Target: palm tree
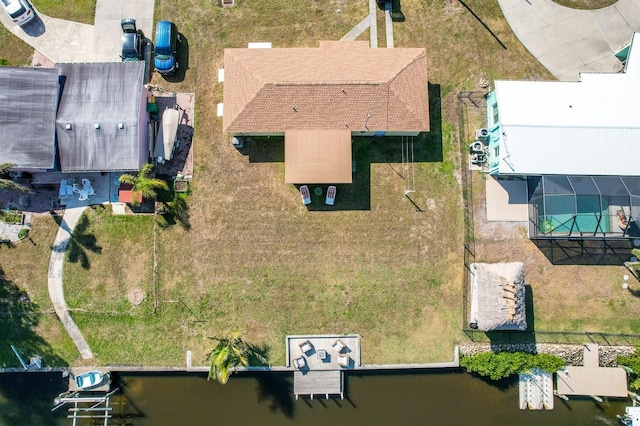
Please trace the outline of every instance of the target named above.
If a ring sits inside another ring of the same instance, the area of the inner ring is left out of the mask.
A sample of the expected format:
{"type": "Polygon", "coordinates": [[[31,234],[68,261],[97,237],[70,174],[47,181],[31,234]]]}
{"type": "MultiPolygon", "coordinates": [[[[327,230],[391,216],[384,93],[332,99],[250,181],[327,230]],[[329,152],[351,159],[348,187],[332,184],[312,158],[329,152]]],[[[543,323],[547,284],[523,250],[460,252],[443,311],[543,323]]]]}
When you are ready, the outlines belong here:
{"type": "Polygon", "coordinates": [[[121,175],[119,179],[121,183],[124,183],[132,185],[133,200],[132,203],[135,207],[141,203],[137,195],[141,193],[144,198],[156,198],[157,194],[156,189],[168,190],[168,186],[166,182],[161,179],[148,177],[148,176],[154,166],[146,162],[136,176],[128,174],[121,175]]]}
{"type": "Polygon", "coordinates": [[[247,344],[240,336],[241,332],[239,329],[229,337],[211,337],[218,342],[211,351],[206,355],[206,361],[210,362],[210,369],[208,379],[216,379],[222,384],[226,384],[233,369],[239,366],[247,367],[250,363],[265,364],[267,357],[267,348],[247,344]]]}
{"type": "Polygon", "coordinates": [[[240,329],[230,337],[215,337],[211,338],[218,342],[210,352],[206,355],[206,361],[210,361],[210,369],[208,379],[214,378],[222,384],[226,384],[232,369],[240,365],[244,366],[248,366],[248,347],[240,336],[240,329]]]}
{"type": "MultiPolygon", "coordinates": [[[[21,192],[28,192],[31,190],[25,186],[18,183],[10,179],[0,178],[0,189],[6,189],[21,192]]],[[[13,163],[0,163],[0,176],[4,176],[8,173],[10,169],[17,165],[13,163]]]]}

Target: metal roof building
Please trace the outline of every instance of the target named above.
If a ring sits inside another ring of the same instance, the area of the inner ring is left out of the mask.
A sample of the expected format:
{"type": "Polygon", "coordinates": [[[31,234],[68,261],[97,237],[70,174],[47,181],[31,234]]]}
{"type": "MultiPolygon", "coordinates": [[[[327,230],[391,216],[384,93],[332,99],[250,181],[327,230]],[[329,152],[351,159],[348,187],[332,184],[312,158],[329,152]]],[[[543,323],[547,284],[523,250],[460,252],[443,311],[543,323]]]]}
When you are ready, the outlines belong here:
{"type": "Polygon", "coordinates": [[[58,81],[58,70],[42,68],[10,67],[0,67],[0,162],[15,163],[18,169],[29,171],[45,171],[54,167],[55,155],[55,120],[59,88],[58,81]]]}
{"type": "Polygon", "coordinates": [[[624,73],[582,73],[580,82],[495,81],[495,92],[490,95],[487,102],[489,122],[492,138],[489,149],[491,171],[500,175],[598,175],[635,176],[639,175],[637,160],[640,156],[640,117],[637,112],[640,106],[640,47],[635,47],[640,41],[635,33],[624,73]]]}
{"type": "Polygon", "coordinates": [[[144,61],[131,62],[55,64],[61,75],[63,87],[55,123],[61,171],[112,171],[117,170],[128,171],[137,170],[147,159],[147,119],[145,90],[143,86],[144,70],[144,61]]]}

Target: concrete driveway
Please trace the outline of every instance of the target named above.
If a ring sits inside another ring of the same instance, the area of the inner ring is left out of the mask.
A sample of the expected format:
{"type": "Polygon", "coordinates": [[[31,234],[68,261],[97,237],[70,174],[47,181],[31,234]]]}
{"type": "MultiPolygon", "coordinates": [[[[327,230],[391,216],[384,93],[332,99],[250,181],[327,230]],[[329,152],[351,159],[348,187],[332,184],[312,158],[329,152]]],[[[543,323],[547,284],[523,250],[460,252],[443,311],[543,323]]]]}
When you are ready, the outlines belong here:
{"type": "Polygon", "coordinates": [[[128,18],[136,19],[138,28],[142,29],[147,38],[152,36],[155,0],[97,0],[94,25],[90,25],[49,17],[36,10],[36,18],[22,27],[15,25],[6,13],[0,13],[0,20],[5,27],[15,35],[33,47],[55,63],[70,62],[103,62],[120,61],[122,31],[120,25],[121,19],[128,18]]]}
{"type": "Polygon", "coordinates": [[[562,81],[578,81],[580,72],[615,72],[621,70],[622,64],[614,57],[614,53],[630,41],[634,31],[640,31],[640,0],[621,0],[606,8],[595,10],[579,10],[563,7],[550,0],[499,0],[500,7],[513,31],[526,48],[555,76],[562,81]]]}

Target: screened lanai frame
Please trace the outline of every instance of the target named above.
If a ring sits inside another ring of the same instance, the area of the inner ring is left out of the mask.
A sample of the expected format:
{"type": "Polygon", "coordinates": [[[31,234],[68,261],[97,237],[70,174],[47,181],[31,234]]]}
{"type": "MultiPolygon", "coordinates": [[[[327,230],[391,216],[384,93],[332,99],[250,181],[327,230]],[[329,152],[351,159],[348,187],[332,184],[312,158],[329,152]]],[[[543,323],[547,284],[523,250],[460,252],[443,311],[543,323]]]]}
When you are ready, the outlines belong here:
{"type": "Polygon", "coordinates": [[[548,175],[528,178],[529,192],[529,238],[565,238],[570,237],[587,238],[591,237],[600,238],[640,238],[640,177],[600,176],[573,176],[548,175]]]}

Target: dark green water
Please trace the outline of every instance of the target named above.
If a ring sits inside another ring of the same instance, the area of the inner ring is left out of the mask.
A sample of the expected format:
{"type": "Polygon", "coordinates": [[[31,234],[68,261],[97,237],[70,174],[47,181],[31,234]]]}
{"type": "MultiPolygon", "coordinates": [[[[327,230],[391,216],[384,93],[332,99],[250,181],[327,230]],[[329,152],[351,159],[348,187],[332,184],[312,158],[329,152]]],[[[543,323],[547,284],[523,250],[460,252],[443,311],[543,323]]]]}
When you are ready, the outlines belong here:
{"type": "MultiPolygon", "coordinates": [[[[346,400],[295,400],[292,393],[293,381],[291,373],[261,373],[232,376],[228,384],[224,386],[212,381],[207,381],[204,375],[167,374],[159,375],[120,374],[119,379],[124,386],[124,394],[114,400],[114,415],[127,418],[110,424],[149,425],[282,425],[291,424],[314,425],[530,425],[618,425],[615,414],[622,414],[628,400],[614,400],[597,403],[590,399],[573,399],[566,403],[556,398],[554,411],[523,411],[518,408],[518,389],[515,381],[501,389],[462,372],[448,370],[415,374],[349,374],[346,379],[346,400]]],[[[31,373],[18,378],[14,375],[0,375],[0,421],[8,425],[71,425],[64,411],[56,415],[49,412],[53,399],[60,391],[59,380],[52,376],[31,373]]]]}

